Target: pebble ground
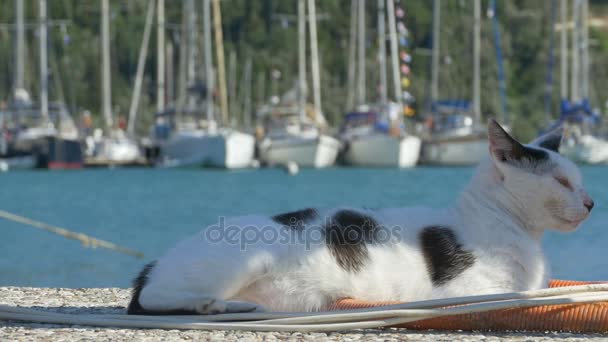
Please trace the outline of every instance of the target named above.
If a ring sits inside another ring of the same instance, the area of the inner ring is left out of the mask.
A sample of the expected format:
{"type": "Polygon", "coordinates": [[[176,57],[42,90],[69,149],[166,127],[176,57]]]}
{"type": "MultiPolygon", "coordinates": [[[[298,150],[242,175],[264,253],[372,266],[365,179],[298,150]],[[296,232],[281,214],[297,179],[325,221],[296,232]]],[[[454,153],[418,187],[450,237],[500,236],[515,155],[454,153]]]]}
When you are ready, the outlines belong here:
{"type": "MultiPolygon", "coordinates": [[[[486,333],[427,331],[423,332],[400,329],[366,330],[335,333],[303,333],[220,331],[140,329],[100,328],[96,327],[25,323],[21,322],[0,320],[0,341],[77,341],[81,340],[108,341],[213,341],[221,340],[237,341],[317,341],[321,340],[338,341],[399,341],[403,340],[420,341],[576,341],[602,340],[608,341],[608,335],[591,334],[587,335],[563,333],[486,333]]],[[[129,297],[129,290],[116,288],[75,289],[47,288],[0,287],[0,304],[26,307],[64,313],[124,314],[129,297]]]]}

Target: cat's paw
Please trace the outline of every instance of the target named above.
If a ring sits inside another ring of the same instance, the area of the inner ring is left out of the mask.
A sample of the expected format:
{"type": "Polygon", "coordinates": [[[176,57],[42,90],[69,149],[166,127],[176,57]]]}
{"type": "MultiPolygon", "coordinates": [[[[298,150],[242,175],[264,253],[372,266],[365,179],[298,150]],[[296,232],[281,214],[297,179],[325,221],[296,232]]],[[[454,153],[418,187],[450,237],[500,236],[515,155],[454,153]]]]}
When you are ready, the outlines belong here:
{"type": "Polygon", "coordinates": [[[226,307],[226,313],[237,313],[258,312],[266,312],[265,308],[255,303],[238,301],[228,301],[226,307]]]}
{"type": "Polygon", "coordinates": [[[261,306],[254,303],[238,301],[225,301],[220,299],[214,298],[202,298],[195,306],[195,311],[200,314],[207,315],[213,314],[232,313],[262,312],[266,310],[261,306]]]}
{"type": "Polygon", "coordinates": [[[194,306],[194,308],[197,313],[205,315],[225,313],[227,308],[227,302],[220,299],[214,298],[204,298],[200,300],[194,306]]]}

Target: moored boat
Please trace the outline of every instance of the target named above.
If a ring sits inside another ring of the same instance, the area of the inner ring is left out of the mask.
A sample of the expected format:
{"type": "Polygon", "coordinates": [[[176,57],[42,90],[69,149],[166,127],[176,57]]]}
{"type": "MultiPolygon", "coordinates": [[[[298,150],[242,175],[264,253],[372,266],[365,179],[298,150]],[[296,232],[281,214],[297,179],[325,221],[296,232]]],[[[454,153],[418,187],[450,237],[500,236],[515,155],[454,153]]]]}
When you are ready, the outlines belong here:
{"type": "Polygon", "coordinates": [[[436,110],[435,113],[427,123],[429,127],[430,134],[423,140],[422,152],[421,159],[424,164],[431,165],[454,166],[464,166],[476,164],[482,160],[487,153],[488,147],[487,134],[483,127],[479,126],[473,118],[468,113],[469,106],[467,102],[460,102],[456,104],[446,102],[441,106],[435,106],[436,110]],[[446,113],[445,108],[451,109],[446,113]]]}
{"type": "Polygon", "coordinates": [[[206,166],[231,169],[246,168],[252,165],[254,154],[255,139],[252,135],[240,132],[232,129],[221,129],[216,132],[200,129],[185,129],[177,131],[166,141],[161,146],[159,160],[159,165],[163,167],[173,167],[206,166]]]}
{"type": "Polygon", "coordinates": [[[339,140],[322,132],[323,120],[315,110],[309,107],[308,114],[302,117],[294,106],[276,107],[267,106],[262,109],[259,114],[264,123],[265,136],[260,141],[258,145],[261,161],[268,165],[286,164],[293,161],[302,167],[323,168],[333,166],[342,145],[339,140]]]}
{"type": "MultiPolygon", "coordinates": [[[[343,160],[347,165],[377,167],[393,167],[406,168],[415,166],[419,158],[421,147],[421,138],[408,134],[400,127],[389,128],[389,120],[383,120],[376,111],[350,113],[346,115],[341,137],[344,142],[343,160]]],[[[395,106],[397,110],[400,108],[395,106]]]]}

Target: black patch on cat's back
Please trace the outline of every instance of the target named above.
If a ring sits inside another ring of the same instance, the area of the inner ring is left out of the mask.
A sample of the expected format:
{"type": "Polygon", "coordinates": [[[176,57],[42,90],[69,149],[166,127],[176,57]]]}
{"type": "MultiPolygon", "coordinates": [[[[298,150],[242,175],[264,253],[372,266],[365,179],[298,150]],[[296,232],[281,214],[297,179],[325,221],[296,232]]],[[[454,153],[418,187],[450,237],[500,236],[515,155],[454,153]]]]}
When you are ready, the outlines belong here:
{"type": "Polygon", "coordinates": [[[377,222],[372,218],[366,215],[350,210],[343,210],[336,212],[325,227],[324,234],[326,245],[340,267],[345,270],[351,272],[358,272],[369,258],[367,246],[368,243],[373,243],[378,227],[377,222]]]}
{"type": "Polygon", "coordinates": [[[310,222],[319,217],[316,210],[312,208],[307,208],[301,210],[285,213],[273,216],[272,219],[275,222],[291,228],[297,230],[302,230],[305,224],[310,222]]]}
{"type": "Polygon", "coordinates": [[[164,311],[148,310],[144,309],[141,305],[139,301],[142,289],[144,288],[148,281],[148,276],[151,271],[156,264],[156,261],[153,261],[144,266],[143,270],[139,274],[134,280],[133,283],[132,297],[127,309],[127,313],[130,315],[194,315],[199,314],[192,310],[168,310],[164,311]]]}
{"type": "Polygon", "coordinates": [[[440,286],[453,279],[475,263],[475,257],[471,252],[463,249],[452,229],[446,227],[436,226],[424,228],[420,233],[419,237],[422,250],[433,285],[440,286]]]}

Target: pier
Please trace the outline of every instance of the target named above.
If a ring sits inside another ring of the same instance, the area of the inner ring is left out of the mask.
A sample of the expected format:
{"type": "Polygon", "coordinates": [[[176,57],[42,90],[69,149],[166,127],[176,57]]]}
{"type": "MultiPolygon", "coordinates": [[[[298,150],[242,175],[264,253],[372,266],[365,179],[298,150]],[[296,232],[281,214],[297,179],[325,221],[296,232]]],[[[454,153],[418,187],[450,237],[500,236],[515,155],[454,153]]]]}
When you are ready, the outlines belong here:
{"type": "MultiPolygon", "coordinates": [[[[103,341],[144,340],[149,341],[172,340],[216,340],[225,339],[231,341],[243,340],[254,341],[258,340],[277,341],[316,341],[320,340],[383,341],[411,340],[416,341],[463,341],[474,340],[497,341],[585,341],[606,338],[598,334],[542,333],[525,333],[521,332],[499,333],[423,331],[411,331],[399,329],[366,330],[336,333],[308,333],[225,331],[177,330],[147,329],[126,329],[13,322],[0,321],[0,340],[88,340],[103,341]]],[[[118,288],[96,288],[80,289],[13,287],[0,287],[0,304],[25,307],[56,312],[75,314],[100,314],[123,315],[129,299],[130,290],[118,288]]]]}

